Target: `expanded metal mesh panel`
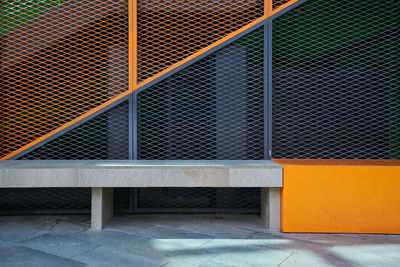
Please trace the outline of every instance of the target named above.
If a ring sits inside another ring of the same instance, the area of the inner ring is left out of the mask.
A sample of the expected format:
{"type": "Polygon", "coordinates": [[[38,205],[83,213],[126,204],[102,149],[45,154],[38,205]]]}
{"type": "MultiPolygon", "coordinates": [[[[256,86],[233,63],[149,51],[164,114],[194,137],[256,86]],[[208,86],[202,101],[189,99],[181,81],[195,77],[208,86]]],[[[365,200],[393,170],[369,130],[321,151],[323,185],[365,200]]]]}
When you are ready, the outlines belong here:
{"type": "Polygon", "coordinates": [[[400,104],[399,73],[400,25],[398,4],[394,1],[354,0],[345,1],[327,0],[311,0],[273,21],[273,140],[272,149],[274,158],[313,158],[400,159],[400,104]]]}
{"type": "Polygon", "coordinates": [[[128,90],[128,27],[127,2],[120,0],[81,0],[47,1],[14,0],[5,2],[2,14],[1,48],[1,74],[0,85],[2,89],[0,105],[0,158],[69,122],[88,111],[128,90]]]}
{"type": "Polygon", "coordinates": [[[86,212],[90,211],[91,203],[91,188],[6,188],[0,188],[0,213],[20,212],[21,213],[54,213],[55,211],[62,212],[80,212],[86,212]]]}
{"type": "MultiPolygon", "coordinates": [[[[127,213],[144,213],[173,212],[177,211],[182,212],[260,212],[260,188],[136,188],[114,188],[114,212],[118,214],[127,213]]],[[[90,213],[91,205],[91,188],[4,188],[0,190],[0,214],[51,214],[74,213],[90,213]]]]}
{"type": "Polygon", "coordinates": [[[281,6],[282,5],[287,3],[291,1],[292,0],[272,0],[272,8],[275,9],[281,6]]]}
{"type": "Polygon", "coordinates": [[[124,213],[133,212],[134,194],[134,189],[132,188],[114,188],[113,194],[114,200],[114,212],[117,213],[124,213]]]}
{"type": "MultiPolygon", "coordinates": [[[[90,213],[91,205],[91,188],[6,188],[8,189],[2,188],[0,191],[0,214],[50,214],[73,213],[90,213]]],[[[117,213],[123,213],[132,212],[130,209],[133,202],[133,189],[127,188],[114,188],[114,211],[117,213]]]]}
{"type": "Polygon", "coordinates": [[[206,57],[138,94],[138,159],[150,160],[155,159],[161,160],[186,159],[194,160],[199,159],[209,160],[218,159],[222,160],[233,159],[264,159],[263,80],[263,29],[260,28],[211,55],[206,57]]]}
{"type": "Polygon", "coordinates": [[[140,188],[138,191],[138,198],[137,207],[140,209],[185,209],[189,211],[199,209],[206,209],[210,211],[214,209],[218,212],[218,209],[255,210],[260,208],[260,188],[140,188]]]}
{"type": "Polygon", "coordinates": [[[129,159],[129,116],[128,111],[129,109],[128,102],[124,102],[110,109],[110,110],[91,119],[72,130],[58,137],[51,141],[19,158],[22,160],[112,160],[118,160],[129,159]]]}
{"type": "Polygon", "coordinates": [[[67,0],[2,0],[2,12],[1,23],[2,21],[1,35],[5,34],[34,19],[53,9],[67,0]]]}
{"type": "Polygon", "coordinates": [[[241,0],[237,1],[219,0],[199,0],[201,1],[191,0],[186,1],[176,0],[167,1],[159,0],[138,0],[137,6],[138,10],[137,29],[138,27],[138,79],[141,81],[152,76],[218,40],[248,24],[258,18],[263,17],[264,5],[263,0],[241,0]]]}

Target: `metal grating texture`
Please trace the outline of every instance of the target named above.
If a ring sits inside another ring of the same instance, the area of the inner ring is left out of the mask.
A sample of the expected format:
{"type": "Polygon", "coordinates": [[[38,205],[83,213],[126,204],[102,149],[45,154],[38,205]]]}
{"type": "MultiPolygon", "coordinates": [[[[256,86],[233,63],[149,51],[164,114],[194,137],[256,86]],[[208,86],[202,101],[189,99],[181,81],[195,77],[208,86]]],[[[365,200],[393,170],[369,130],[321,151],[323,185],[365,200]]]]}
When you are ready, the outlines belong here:
{"type": "Polygon", "coordinates": [[[128,15],[127,2],[119,0],[74,0],[56,1],[6,0],[2,13],[1,42],[1,70],[0,85],[2,89],[0,105],[0,158],[34,141],[124,92],[128,91],[128,15]]]}
{"type": "Polygon", "coordinates": [[[97,116],[78,126],[72,130],[58,137],[51,141],[19,158],[22,160],[103,160],[118,160],[129,159],[129,109],[128,100],[97,116]]]}
{"type": "Polygon", "coordinates": [[[14,213],[25,214],[30,214],[35,213],[39,214],[62,213],[90,213],[91,197],[91,188],[6,188],[0,188],[0,214],[10,214],[14,213]]]}
{"type": "Polygon", "coordinates": [[[260,208],[260,188],[139,188],[137,204],[138,211],[175,211],[197,212],[202,211],[210,212],[235,211],[249,211],[258,212],[260,208]]]}
{"type": "Polygon", "coordinates": [[[272,6],[273,10],[291,1],[292,0],[272,0],[272,6]]]}
{"type": "Polygon", "coordinates": [[[135,195],[134,188],[114,188],[113,196],[114,198],[114,212],[117,213],[130,213],[134,212],[133,207],[134,209],[134,205],[135,195]]]}
{"type": "Polygon", "coordinates": [[[139,82],[149,78],[172,65],[202,49],[264,15],[264,5],[263,0],[241,0],[237,1],[219,0],[190,0],[186,1],[176,0],[165,1],[161,0],[137,0],[137,13],[138,70],[138,78],[139,82]]]}
{"type": "MultiPolygon", "coordinates": [[[[114,211],[116,214],[139,213],[182,212],[184,213],[197,212],[232,212],[255,213],[260,212],[260,188],[136,188],[114,188],[114,211]]],[[[89,214],[91,207],[91,188],[2,188],[0,191],[0,214],[89,214]]]]}
{"type": "Polygon", "coordinates": [[[327,0],[311,0],[273,21],[273,107],[272,154],[274,158],[379,159],[400,159],[400,105],[399,72],[400,29],[399,6],[396,1],[352,0],[345,1],[327,0]]]}
{"type": "MultiPolygon", "coordinates": [[[[70,213],[89,214],[91,207],[91,188],[6,188],[0,188],[0,214],[57,214],[70,213]]],[[[114,209],[115,213],[125,213],[132,212],[131,208],[133,201],[133,189],[127,188],[114,188],[114,209]]]]}
{"type": "Polygon", "coordinates": [[[264,153],[263,57],[263,27],[256,30],[162,81],[138,94],[138,159],[155,160],[226,160],[230,159],[239,160],[264,159],[264,153]]]}
{"type": "Polygon", "coordinates": [[[2,18],[1,16],[2,27],[0,33],[2,35],[7,33],[17,28],[25,23],[30,21],[40,16],[53,9],[57,6],[67,1],[65,0],[41,0],[37,1],[27,0],[2,0],[2,18]]]}

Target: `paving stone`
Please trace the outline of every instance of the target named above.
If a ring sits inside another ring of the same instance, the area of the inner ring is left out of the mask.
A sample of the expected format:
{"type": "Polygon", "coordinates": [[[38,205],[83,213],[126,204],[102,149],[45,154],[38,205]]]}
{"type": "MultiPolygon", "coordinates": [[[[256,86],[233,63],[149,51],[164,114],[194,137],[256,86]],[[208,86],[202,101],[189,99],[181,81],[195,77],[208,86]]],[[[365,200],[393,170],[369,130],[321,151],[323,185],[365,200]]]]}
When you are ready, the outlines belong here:
{"type": "Polygon", "coordinates": [[[214,236],[218,238],[224,238],[241,239],[246,238],[254,234],[254,231],[247,230],[243,229],[239,229],[233,226],[216,223],[212,220],[205,222],[202,220],[191,220],[186,223],[176,228],[178,229],[214,236]]]}
{"type": "Polygon", "coordinates": [[[18,244],[14,242],[10,241],[6,241],[0,240],[0,249],[3,248],[8,248],[13,246],[17,246],[18,244]]]}
{"type": "Polygon", "coordinates": [[[186,253],[190,254],[199,249],[199,247],[213,240],[211,239],[191,239],[187,238],[183,239],[152,239],[147,242],[149,246],[156,250],[168,255],[181,255],[186,253]]]}
{"type": "Polygon", "coordinates": [[[270,232],[264,225],[260,216],[258,215],[253,214],[241,215],[239,216],[235,214],[232,215],[228,214],[222,214],[220,215],[215,215],[214,218],[213,222],[219,224],[228,226],[232,226],[238,229],[261,232],[270,232]]]}
{"type": "Polygon", "coordinates": [[[124,233],[124,232],[106,229],[102,231],[91,231],[91,230],[79,233],[69,235],[69,237],[84,242],[90,242],[91,244],[95,244],[99,246],[104,246],[115,249],[126,248],[131,246],[138,245],[143,246],[144,243],[151,239],[146,237],[130,234],[124,233]]]}
{"type": "Polygon", "coordinates": [[[15,223],[11,223],[5,222],[4,221],[0,223],[0,240],[8,240],[10,241],[17,242],[28,239],[48,233],[48,231],[44,230],[39,230],[27,225],[23,225],[15,223]]]}
{"type": "Polygon", "coordinates": [[[321,257],[310,251],[294,251],[290,256],[285,259],[279,266],[280,267],[290,267],[294,266],[299,267],[322,266],[326,267],[335,266],[349,266],[348,262],[342,261],[336,261],[335,260],[336,264],[333,264],[331,260],[331,262],[327,261],[324,257],[321,257]]]}
{"type": "Polygon", "coordinates": [[[400,235],[382,235],[360,234],[304,234],[293,233],[289,234],[280,234],[284,237],[287,237],[293,239],[301,240],[319,243],[325,244],[336,245],[346,245],[369,244],[380,244],[380,243],[384,244],[391,243],[400,244],[400,235]]]}
{"type": "Polygon", "coordinates": [[[400,245],[389,245],[391,244],[384,245],[367,245],[345,246],[336,246],[332,247],[330,251],[336,255],[356,265],[365,266],[400,266],[400,245]]]}
{"type": "MultiPolygon", "coordinates": [[[[139,233],[144,230],[154,226],[154,224],[147,223],[136,219],[131,220],[124,217],[122,217],[114,216],[110,222],[106,225],[105,229],[116,230],[128,233],[135,234],[139,233]]],[[[128,216],[126,217],[132,218],[132,216],[128,216]]]]}
{"type": "Polygon", "coordinates": [[[91,266],[150,266],[161,266],[167,263],[167,260],[163,257],[157,258],[140,255],[122,252],[117,250],[104,247],[100,247],[93,250],[77,255],[71,258],[77,261],[82,262],[91,266]]]}
{"type": "Polygon", "coordinates": [[[182,230],[170,227],[168,227],[160,226],[156,225],[139,232],[141,235],[152,238],[157,239],[204,239],[208,240],[210,239],[214,239],[215,237],[211,235],[202,234],[190,231],[182,230]]]}
{"type": "Polygon", "coordinates": [[[82,232],[88,229],[88,227],[84,226],[84,225],[66,221],[58,221],[60,222],[56,222],[51,229],[51,232],[54,236],[54,234],[64,234],[77,233],[82,232]]]}
{"type": "Polygon", "coordinates": [[[251,245],[245,242],[242,243],[225,241],[226,242],[219,242],[216,240],[217,242],[213,244],[207,243],[212,246],[205,245],[206,249],[209,253],[214,253],[216,256],[209,261],[205,262],[202,266],[277,266],[287,258],[291,253],[290,251],[280,250],[276,249],[272,249],[258,245],[251,245]]]}
{"type": "Polygon", "coordinates": [[[47,234],[42,236],[37,237],[21,242],[22,245],[28,247],[48,253],[63,257],[71,257],[78,254],[88,251],[100,246],[101,245],[85,240],[78,239],[73,236],[65,235],[55,235],[47,234]]]}
{"type": "Polygon", "coordinates": [[[216,256],[212,253],[203,253],[202,251],[198,252],[194,250],[193,250],[189,252],[191,253],[180,253],[175,255],[171,255],[166,258],[168,262],[166,266],[171,267],[191,267],[200,266],[211,260],[211,259],[216,256]]]}
{"type": "Polygon", "coordinates": [[[33,249],[20,246],[14,246],[7,248],[0,248],[0,266],[55,266],[72,266],[70,267],[78,266],[82,266],[86,265],[81,262],[61,257],[33,249]]]}

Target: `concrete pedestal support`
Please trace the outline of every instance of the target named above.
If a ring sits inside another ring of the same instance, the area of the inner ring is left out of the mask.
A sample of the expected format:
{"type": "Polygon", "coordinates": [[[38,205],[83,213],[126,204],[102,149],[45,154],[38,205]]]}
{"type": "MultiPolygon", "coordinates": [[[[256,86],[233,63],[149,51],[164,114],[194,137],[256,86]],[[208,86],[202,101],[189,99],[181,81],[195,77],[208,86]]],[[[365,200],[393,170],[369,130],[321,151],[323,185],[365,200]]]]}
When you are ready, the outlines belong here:
{"type": "Polygon", "coordinates": [[[92,189],[91,222],[91,228],[94,230],[102,230],[107,223],[113,216],[113,188],[106,187],[108,188],[93,187],[92,189]]]}
{"type": "Polygon", "coordinates": [[[261,190],[261,216],[266,227],[273,231],[280,231],[281,212],[280,209],[280,196],[281,188],[277,187],[268,187],[270,188],[263,187],[261,190]]]}

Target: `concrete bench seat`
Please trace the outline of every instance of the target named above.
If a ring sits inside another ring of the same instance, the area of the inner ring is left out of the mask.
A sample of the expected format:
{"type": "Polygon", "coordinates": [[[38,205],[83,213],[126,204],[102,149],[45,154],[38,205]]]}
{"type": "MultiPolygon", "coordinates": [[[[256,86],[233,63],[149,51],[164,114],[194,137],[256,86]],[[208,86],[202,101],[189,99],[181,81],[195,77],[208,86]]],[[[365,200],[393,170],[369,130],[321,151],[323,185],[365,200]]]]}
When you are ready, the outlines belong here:
{"type": "Polygon", "coordinates": [[[113,214],[113,187],[261,187],[261,215],[267,227],[273,230],[280,230],[280,187],[282,187],[282,167],[278,164],[268,160],[250,161],[205,161],[201,160],[195,161],[190,160],[176,161],[154,161],[136,160],[114,161],[110,160],[100,161],[95,160],[29,161],[0,161],[0,188],[67,187],[92,187],[92,229],[102,229],[113,214]]]}

